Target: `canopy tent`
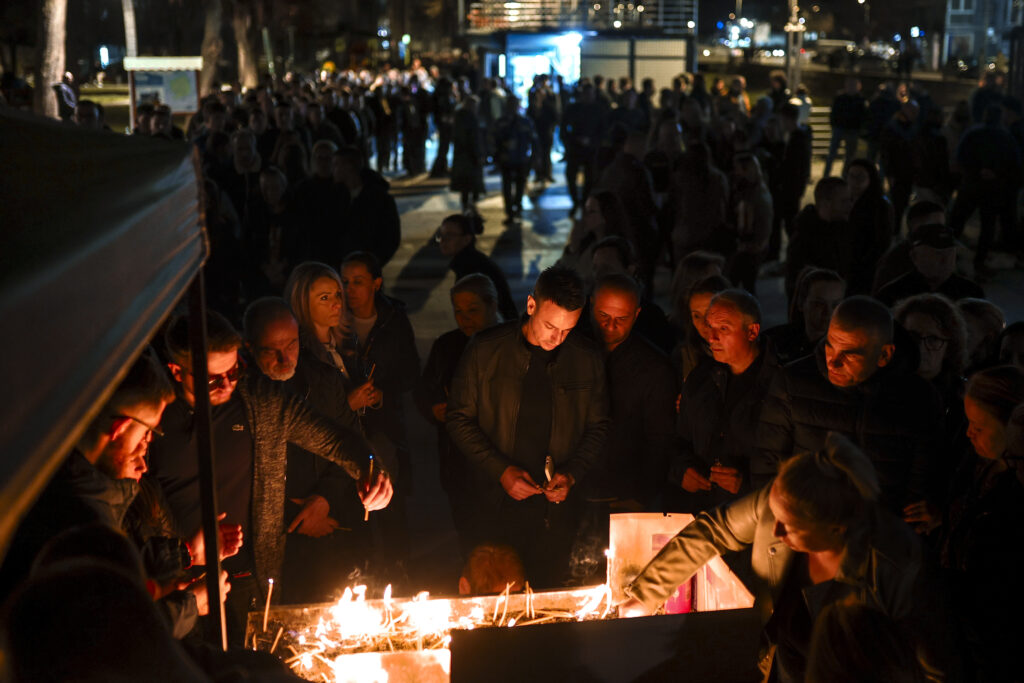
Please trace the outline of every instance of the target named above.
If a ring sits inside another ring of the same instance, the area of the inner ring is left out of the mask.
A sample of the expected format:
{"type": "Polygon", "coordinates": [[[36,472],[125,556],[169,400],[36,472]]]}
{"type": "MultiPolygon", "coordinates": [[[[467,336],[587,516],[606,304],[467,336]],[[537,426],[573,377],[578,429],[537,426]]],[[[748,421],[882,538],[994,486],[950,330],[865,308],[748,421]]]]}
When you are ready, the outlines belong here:
{"type": "Polygon", "coordinates": [[[3,379],[0,424],[0,555],[7,545],[20,520],[127,369],[195,277],[208,251],[200,220],[196,175],[189,145],[157,139],[129,137],[81,129],[0,108],[0,282],[0,375],[3,379]]]}

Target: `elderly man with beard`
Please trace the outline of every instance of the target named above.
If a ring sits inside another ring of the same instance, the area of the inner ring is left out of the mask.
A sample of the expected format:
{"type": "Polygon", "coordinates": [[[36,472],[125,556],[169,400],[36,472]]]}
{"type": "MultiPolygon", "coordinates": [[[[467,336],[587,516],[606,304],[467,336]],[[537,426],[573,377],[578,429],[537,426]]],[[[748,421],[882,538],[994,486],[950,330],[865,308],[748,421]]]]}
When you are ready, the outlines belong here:
{"type": "MultiPolygon", "coordinates": [[[[328,600],[353,568],[362,567],[369,552],[370,537],[367,525],[363,524],[363,508],[356,495],[356,484],[341,467],[290,442],[287,449],[285,517],[289,539],[286,546],[281,590],[282,600],[288,603],[307,603],[328,600]]],[[[298,322],[285,301],[277,297],[264,297],[249,304],[243,319],[245,345],[256,366],[255,371],[278,383],[316,413],[354,432],[360,432],[359,418],[346,401],[346,389],[342,375],[301,347],[298,322]]]]}
{"type": "MultiPolygon", "coordinates": [[[[238,556],[228,558],[224,566],[233,576],[233,589],[227,602],[229,641],[240,645],[248,612],[264,602],[263,589],[271,578],[280,579],[286,542],[287,525],[284,514],[287,447],[290,442],[343,467],[350,478],[358,480],[357,493],[367,511],[383,509],[390,502],[392,491],[389,475],[382,468],[369,469],[371,449],[362,436],[315,414],[302,400],[268,378],[256,374],[245,375],[238,353],[241,338],[224,317],[211,311],[207,316],[207,385],[198,389],[209,392],[213,444],[217,457],[215,482],[219,505],[229,523],[241,524],[246,537],[253,539],[238,556]]],[[[179,399],[164,416],[165,437],[151,449],[151,468],[167,499],[177,527],[187,537],[200,526],[200,511],[194,403],[196,387],[189,350],[188,321],[183,315],[169,322],[164,341],[171,362],[167,363],[178,386],[179,399]]]]}

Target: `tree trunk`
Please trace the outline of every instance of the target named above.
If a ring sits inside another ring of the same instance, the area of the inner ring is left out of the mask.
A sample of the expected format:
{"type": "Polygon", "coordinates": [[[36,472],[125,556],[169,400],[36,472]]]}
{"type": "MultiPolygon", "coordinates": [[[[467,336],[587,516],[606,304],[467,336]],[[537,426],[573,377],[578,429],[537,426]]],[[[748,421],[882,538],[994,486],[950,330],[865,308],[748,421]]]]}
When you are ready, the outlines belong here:
{"type": "Polygon", "coordinates": [[[247,89],[256,87],[259,83],[258,58],[256,33],[254,11],[252,4],[246,0],[235,0],[232,22],[236,39],[238,54],[238,79],[242,86],[247,89]]]}
{"type": "Polygon", "coordinates": [[[65,68],[66,54],[66,34],[67,0],[43,0],[40,15],[35,72],[34,108],[37,113],[54,118],[58,117],[57,101],[52,86],[60,82],[65,68]]]}
{"type": "Polygon", "coordinates": [[[205,95],[210,92],[217,75],[218,65],[223,49],[221,34],[223,15],[221,0],[205,0],[205,17],[204,34],[201,51],[203,65],[200,77],[200,93],[205,95]]]}

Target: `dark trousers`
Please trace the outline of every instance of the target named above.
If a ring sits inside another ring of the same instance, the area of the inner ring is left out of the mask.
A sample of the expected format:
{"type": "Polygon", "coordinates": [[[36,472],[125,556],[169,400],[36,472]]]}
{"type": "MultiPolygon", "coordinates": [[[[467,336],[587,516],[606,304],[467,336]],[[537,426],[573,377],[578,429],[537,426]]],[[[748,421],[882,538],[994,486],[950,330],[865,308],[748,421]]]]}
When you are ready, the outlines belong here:
{"type": "Polygon", "coordinates": [[[381,172],[391,168],[392,164],[393,144],[392,136],[386,134],[377,136],[376,140],[377,164],[377,170],[381,172]]]}
{"type": "Polygon", "coordinates": [[[904,213],[909,204],[913,186],[912,177],[900,178],[894,176],[889,178],[890,194],[894,209],[895,220],[894,233],[900,234],[904,213]]]}
{"type": "Polygon", "coordinates": [[[1016,187],[1009,187],[1005,182],[977,180],[964,182],[958,191],[950,212],[950,227],[958,237],[963,233],[964,225],[976,208],[979,212],[980,224],[980,233],[974,261],[975,265],[983,265],[994,241],[996,218],[1002,224],[1004,241],[1010,248],[1016,248],[1018,242],[1016,224],[1016,187]]]}
{"type": "Polygon", "coordinates": [[[760,254],[749,251],[737,251],[731,258],[728,269],[728,277],[733,284],[741,287],[751,293],[756,295],[756,282],[761,259],[760,254]]]}
{"type": "Polygon", "coordinates": [[[529,170],[528,166],[501,166],[502,186],[505,212],[508,217],[521,212],[523,195],[529,170]]]}
{"type": "Polygon", "coordinates": [[[535,168],[535,175],[537,180],[548,179],[552,178],[552,168],[551,155],[554,137],[554,131],[538,131],[538,146],[534,156],[535,168]]]}
{"type": "Polygon", "coordinates": [[[450,124],[442,123],[437,125],[439,140],[437,154],[435,161],[431,169],[431,175],[436,176],[443,176],[449,173],[448,156],[451,145],[453,126],[450,124]]]}
{"type": "Polygon", "coordinates": [[[403,133],[402,139],[403,151],[403,158],[405,170],[411,175],[416,175],[426,171],[425,156],[425,137],[422,131],[403,133]]]}
{"type": "Polygon", "coordinates": [[[584,204],[592,189],[594,178],[593,154],[583,154],[567,153],[565,171],[567,187],[574,209],[584,204]],[[578,175],[582,170],[583,176],[583,188],[582,195],[579,194],[578,181],[578,175]]]}
{"type": "Polygon", "coordinates": [[[521,501],[514,501],[498,486],[493,493],[483,505],[482,517],[487,520],[488,537],[484,540],[508,544],[514,548],[522,559],[527,578],[532,587],[540,589],[564,587],[573,574],[571,563],[574,545],[579,531],[582,513],[582,499],[578,493],[571,492],[567,500],[559,504],[550,503],[542,493],[521,501]]]}

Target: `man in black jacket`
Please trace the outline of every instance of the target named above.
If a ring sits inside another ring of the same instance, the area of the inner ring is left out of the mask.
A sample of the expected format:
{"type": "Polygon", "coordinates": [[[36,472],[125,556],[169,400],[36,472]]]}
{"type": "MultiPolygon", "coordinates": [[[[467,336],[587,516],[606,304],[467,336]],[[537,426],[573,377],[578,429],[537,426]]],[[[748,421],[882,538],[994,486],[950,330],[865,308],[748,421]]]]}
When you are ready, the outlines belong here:
{"type": "Polygon", "coordinates": [[[926,499],[930,461],[936,451],[941,411],[938,396],[926,381],[916,376],[916,363],[903,362],[894,345],[894,324],[890,311],[875,299],[859,295],[845,300],[834,311],[827,334],[814,353],[787,366],[774,384],[763,409],[757,435],[760,454],[750,463],[753,486],[763,485],[774,475],[779,462],[797,453],[823,449],[828,432],[837,432],[853,440],[874,463],[879,477],[882,504],[901,517],[905,503],[926,499]]]}
{"type": "Polygon", "coordinates": [[[674,461],[670,476],[675,489],[685,492],[678,501],[686,506],[678,510],[695,513],[735,499],[751,489],[750,462],[757,452],[756,431],[764,402],[779,366],[766,341],[761,336],[761,309],[756,299],[744,290],[728,289],[712,297],[705,319],[710,331],[709,344],[714,361],[706,360],[697,365],[683,386],[679,406],[678,433],[680,437],[680,457],[674,461]]]}
{"type": "MultiPolygon", "coordinates": [[[[353,568],[362,568],[369,553],[370,540],[354,482],[341,467],[294,444],[288,444],[285,497],[285,519],[290,537],[286,547],[281,589],[283,601],[290,603],[310,603],[328,600],[353,568]]],[[[360,430],[359,419],[346,401],[347,391],[341,374],[300,347],[298,324],[286,302],[278,297],[266,297],[253,302],[246,310],[243,322],[246,346],[259,372],[283,386],[317,414],[355,432],[360,430]]]]}
{"type": "Polygon", "coordinates": [[[668,461],[675,448],[673,408],[678,390],[676,376],[666,355],[634,330],[641,308],[640,286],[632,277],[617,272],[599,278],[592,296],[592,326],[605,351],[605,366],[610,404],[608,436],[598,464],[588,483],[588,498],[605,502],[621,510],[653,509],[668,472],[668,461]]]}
{"type": "Polygon", "coordinates": [[[531,584],[546,587],[559,586],[567,575],[572,542],[578,526],[581,497],[576,486],[597,462],[608,427],[604,364],[598,350],[586,340],[568,336],[579,319],[584,304],[583,283],[573,270],[554,266],[542,272],[527,303],[527,318],[497,326],[476,335],[467,347],[454,376],[447,414],[448,433],[476,473],[487,508],[482,511],[497,538],[513,545],[523,558],[531,584]]]}
{"type": "MultiPolygon", "coordinates": [[[[371,480],[368,469],[370,448],[359,434],[346,430],[312,412],[299,398],[289,394],[277,383],[260,375],[243,375],[238,355],[241,337],[219,313],[207,313],[207,352],[208,390],[211,406],[212,438],[217,454],[217,500],[229,523],[240,524],[252,543],[242,547],[244,551],[224,564],[233,575],[252,574],[253,578],[235,580],[229,601],[229,639],[240,644],[248,611],[261,603],[269,578],[280,578],[286,540],[285,497],[287,447],[290,442],[343,467],[350,478],[358,480],[357,492],[366,510],[381,510],[391,501],[391,482],[384,468],[376,468],[371,480]]],[[[186,318],[182,316],[170,322],[164,337],[173,378],[179,385],[179,400],[164,415],[164,435],[151,449],[151,469],[168,501],[179,531],[187,538],[200,527],[197,449],[193,407],[196,387],[191,365],[186,318]]]]}

